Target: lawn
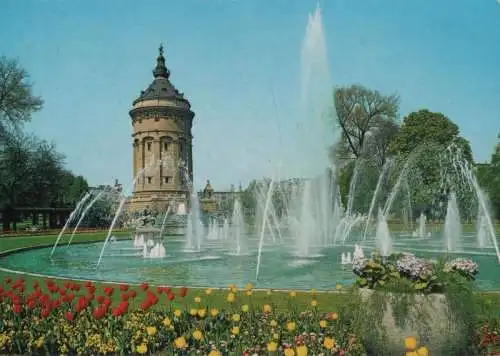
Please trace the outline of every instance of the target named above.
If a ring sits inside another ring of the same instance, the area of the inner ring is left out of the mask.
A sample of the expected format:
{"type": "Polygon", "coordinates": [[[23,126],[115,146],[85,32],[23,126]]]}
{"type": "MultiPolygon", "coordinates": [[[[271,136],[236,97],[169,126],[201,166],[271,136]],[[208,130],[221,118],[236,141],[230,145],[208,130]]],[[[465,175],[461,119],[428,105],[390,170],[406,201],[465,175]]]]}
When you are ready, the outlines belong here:
{"type": "MultiPolygon", "coordinates": [[[[0,286],[3,290],[3,301],[0,305],[0,311],[4,319],[0,321],[0,353],[43,353],[61,354],[150,353],[170,355],[208,354],[212,355],[271,354],[300,355],[310,354],[341,355],[366,355],[362,337],[350,318],[359,305],[353,304],[353,292],[340,285],[330,292],[302,291],[257,291],[250,285],[239,291],[233,286],[223,289],[174,289],[167,286],[111,284],[39,278],[6,274],[0,271],[0,286]]],[[[475,293],[473,301],[475,336],[470,342],[476,353],[482,338],[496,338],[494,332],[500,332],[500,293],[475,293]],[[482,329],[488,323],[488,332],[482,329]]],[[[0,252],[22,247],[51,246],[57,236],[4,237],[0,239],[0,252]]],[[[413,356],[427,355],[428,347],[411,338],[401,341],[401,353],[413,356]]],[[[75,234],[74,243],[103,241],[105,232],[75,234]]],[[[129,238],[127,233],[116,233],[117,238],[129,238]]],[[[481,354],[488,355],[486,347],[481,354]]],[[[494,355],[492,345],[489,355],[494,355]]],[[[60,243],[65,244],[67,236],[60,243]]]]}

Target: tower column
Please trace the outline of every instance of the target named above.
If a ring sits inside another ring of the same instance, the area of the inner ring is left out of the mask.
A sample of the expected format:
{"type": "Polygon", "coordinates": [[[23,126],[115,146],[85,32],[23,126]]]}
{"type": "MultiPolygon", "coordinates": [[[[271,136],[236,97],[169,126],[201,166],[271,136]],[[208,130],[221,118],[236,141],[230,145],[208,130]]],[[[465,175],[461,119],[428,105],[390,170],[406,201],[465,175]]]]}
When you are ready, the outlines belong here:
{"type": "Polygon", "coordinates": [[[161,158],[161,151],[160,140],[158,136],[157,136],[153,139],[152,146],[152,152],[153,154],[151,159],[155,159],[153,164],[152,169],[153,182],[152,189],[159,190],[160,190],[161,182],[161,169],[157,169],[157,163],[161,158]]]}
{"type": "MultiPolygon", "coordinates": [[[[135,179],[138,169],[138,164],[137,159],[138,161],[138,156],[137,152],[138,146],[137,140],[134,140],[132,145],[133,155],[133,179],[135,179]]],[[[137,184],[134,184],[133,190],[135,191],[136,189],[137,184]]]]}

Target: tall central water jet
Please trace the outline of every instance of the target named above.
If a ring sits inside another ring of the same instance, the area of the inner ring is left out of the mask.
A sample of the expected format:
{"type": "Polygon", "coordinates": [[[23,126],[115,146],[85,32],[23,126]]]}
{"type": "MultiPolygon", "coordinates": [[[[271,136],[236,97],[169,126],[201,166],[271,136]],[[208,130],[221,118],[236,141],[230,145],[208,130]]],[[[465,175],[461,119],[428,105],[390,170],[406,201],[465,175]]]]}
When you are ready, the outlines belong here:
{"type": "Polygon", "coordinates": [[[301,49],[301,107],[299,111],[302,115],[303,127],[299,134],[300,152],[296,157],[301,157],[301,163],[308,165],[301,174],[296,174],[306,179],[296,201],[291,201],[290,205],[294,207],[290,214],[292,233],[295,237],[295,253],[306,258],[311,252],[311,245],[327,245],[332,243],[334,239],[335,228],[339,221],[334,221],[334,217],[340,217],[334,213],[336,192],[335,173],[335,167],[331,167],[328,156],[328,149],[335,140],[335,131],[331,125],[335,120],[335,110],[332,110],[332,90],[321,10],[318,5],[314,13],[309,15],[306,30],[301,49]]]}
{"type": "Polygon", "coordinates": [[[444,229],[444,237],[447,251],[450,252],[455,251],[457,247],[457,242],[461,235],[461,227],[460,216],[458,207],[456,193],[452,192],[449,198],[445,220],[444,229]]]}

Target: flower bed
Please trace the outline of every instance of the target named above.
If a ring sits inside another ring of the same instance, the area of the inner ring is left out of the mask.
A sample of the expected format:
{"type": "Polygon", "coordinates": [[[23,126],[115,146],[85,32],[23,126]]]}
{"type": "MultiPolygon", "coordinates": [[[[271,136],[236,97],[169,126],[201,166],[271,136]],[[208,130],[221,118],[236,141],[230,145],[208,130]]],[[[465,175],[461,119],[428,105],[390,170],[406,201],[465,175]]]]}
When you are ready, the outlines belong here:
{"type": "MultiPolygon", "coordinates": [[[[292,355],[366,355],[361,335],[352,321],[354,305],[347,303],[334,310],[326,311],[319,303],[325,301],[325,296],[312,291],[307,294],[306,299],[298,300],[305,294],[273,292],[266,292],[269,302],[261,295],[257,296],[250,285],[241,291],[231,286],[222,293],[208,289],[204,290],[172,289],[168,287],[151,287],[146,284],[136,287],[125,285],[98,285],[91,282],[59,282],[49,279],[27,283],[22,279],[13,280],[7,277],[0,286],[0,354],[84,354],[88,355],[107,354],[145,354],[162,353],[168,355],[258,355],[269,354],[292,355]],[[279,293],[283,305],[277,305],[275,295],[279,293]]],[[[476,342],[486,354],[495,355],[495,345],[498,337],[496,325],[479,330],[476,342]]],[[[405,348],[408,356],[424,356],[433,353],[411,336],[401,340],[401,346],[405,348]]]]}
{"type": "Polygon", "coordinates": [[[250,285],[243,291],[237,291],[233,285],[226,295],[227,308],[218,310],[212,302],[212,290],[207,288],[202,295],[189,296],[186,287],[175,291],[167,287],[150,288],[146,283],[135,289],[125,285],[96,287],[91,281],[80,284],[69,282],[58,284],[49,278],[43,287],[35,282],[32,292],[26,294],[27,286],[21,278],[15,281],[6,279],[1,291],[0,353],[25,354],[30,353],[73,354],[101,354],[112,353],[129,354],[133,353],[142,354],[163,351],[170,355],[205,354],[214,356],[233,353],[240,355],[268,352],[289,355],[323,354],[338,355],[364,355],[362,346],[339,312],[320,313],[315,293],[311,294],[309,307],[300,312],[294,303],[295,293],[290,293],[288,313],[279,312],[274,304],[254,304],[250,285]]]}

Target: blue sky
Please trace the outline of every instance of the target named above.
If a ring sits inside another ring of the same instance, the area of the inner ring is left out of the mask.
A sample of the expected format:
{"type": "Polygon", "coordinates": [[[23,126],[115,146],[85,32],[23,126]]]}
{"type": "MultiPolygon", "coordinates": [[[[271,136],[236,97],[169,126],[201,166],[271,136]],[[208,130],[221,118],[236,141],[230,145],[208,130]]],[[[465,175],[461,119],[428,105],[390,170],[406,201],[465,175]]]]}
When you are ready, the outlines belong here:
{"type": "MultiPolygon", "coordinates": [[[[302,166],[316,157],[301,157],[291,154],[302,144],[294,139],[300,130],[297,126],[297,110],[300,93],[300,51],[309,13],[316,9],[316,0],[172,0],[168,1],[96,0],[3,0],[0,15],[0,55],[18,58],[31,75],[36,93],[45,99],[45,108],[35,115],[26,128],[57,144],[58,149],[67,155],[68,168],[87,177],[91,184],[111,183],[116,177],[126,184],[132,179],[131,156],[131,124],[128,111],[133,100],[151,81],[159,42],[165,42],[167,65],[172,72],[171,80],[189,99],[196,114],[194,129],[195,184],[200,187],[209,178],[216,189],[226,189],[230,185],[271,174],[280,161],[284,171],[300,172],[302,166]]],[[[332,85],[341,85],[359,83],[386,93],[398,92],[401,97],[401,115],[423,108],[443,112],[461,127],[462,134],[471,141],[475,159],[479,161],[489,160],[500,126],[500,5],[494,0],[425,1],[421,0],[322,0],[321,4],[332,85]]]]}

